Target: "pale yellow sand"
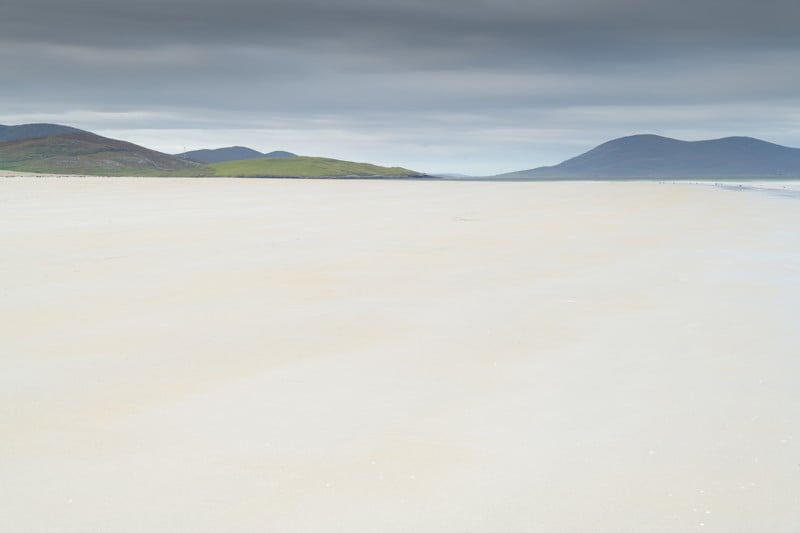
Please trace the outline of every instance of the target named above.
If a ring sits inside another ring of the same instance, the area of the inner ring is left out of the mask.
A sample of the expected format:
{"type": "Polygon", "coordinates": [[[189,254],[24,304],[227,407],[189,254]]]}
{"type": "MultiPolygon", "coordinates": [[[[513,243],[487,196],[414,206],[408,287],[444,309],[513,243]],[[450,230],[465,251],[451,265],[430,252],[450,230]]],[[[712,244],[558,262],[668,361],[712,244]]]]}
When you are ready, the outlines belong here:
{"type": "Polygon", "coordinates": [[[46,176],[48,175],[32,173],[15,171],[0,170],[0,177],[33,177],[46,176]]]}
{"type": "Polygon", "coordinates": [[[4,179],[0,190],[0,531],[77,533],[276,532],[302,533],[473,532],[795,532],[800,518],[800,202],[692,185],[645,184],[113,179],[78,179],[4,179]]]}

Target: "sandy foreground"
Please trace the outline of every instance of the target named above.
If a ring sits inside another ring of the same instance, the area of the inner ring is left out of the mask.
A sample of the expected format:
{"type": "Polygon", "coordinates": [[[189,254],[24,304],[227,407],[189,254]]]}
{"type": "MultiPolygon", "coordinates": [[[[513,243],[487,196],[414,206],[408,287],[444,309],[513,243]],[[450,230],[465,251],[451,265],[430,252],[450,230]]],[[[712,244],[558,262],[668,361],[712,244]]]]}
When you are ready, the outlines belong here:
{"type": "Polygon", "coordinates": [[[0,170],[0,178],[11,177],[48,177],[51,175],[43,174],[33,173],[13,171],[4,170],[0,170]]]}
{"type": "Polygon", "coordinates": [[[502,183],[177,179],[4,179],[0,188],[0,531],[12,533],[338,532],[349,533],[424,532],[796,532],[800,516],[800,200],[700,186],[647,183],[502,183]]]}

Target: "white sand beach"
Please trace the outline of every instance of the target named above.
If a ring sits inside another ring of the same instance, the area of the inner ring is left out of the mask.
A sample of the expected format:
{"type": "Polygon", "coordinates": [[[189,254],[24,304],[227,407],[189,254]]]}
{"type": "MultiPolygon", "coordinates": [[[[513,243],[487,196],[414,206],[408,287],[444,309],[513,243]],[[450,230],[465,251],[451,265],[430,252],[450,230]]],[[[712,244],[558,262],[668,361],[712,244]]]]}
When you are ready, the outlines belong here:
{"type": "Polygon", "coordinates": [[[0,178],[11,177],[48,177],[48,175],[35,173],[12,171],[4,170],[0,170],[0,178]]]}
{"type": "Polygon", "coordinates": [[[3,178],[0,189],[0,532],[221,533],[451,533],[554,533],[795,532],[800,518],[800,199],[697,185],[645,183],[519,183],[202,179],[3,178]]]}

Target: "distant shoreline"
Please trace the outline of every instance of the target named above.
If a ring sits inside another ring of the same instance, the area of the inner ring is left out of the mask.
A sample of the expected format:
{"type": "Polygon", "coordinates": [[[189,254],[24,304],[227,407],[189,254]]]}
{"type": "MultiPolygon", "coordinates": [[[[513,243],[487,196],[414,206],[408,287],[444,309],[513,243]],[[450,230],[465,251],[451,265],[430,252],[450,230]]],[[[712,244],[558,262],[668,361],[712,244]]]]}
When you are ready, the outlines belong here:
{"type": "Polygon", "coordinates": [[[101,178],[105,179],[122,178],[153,179],[237,179],[302,180],[330,180],[351,181],[358,180],[381,181],[435,181],[464,182],[545,182],[549,183],[558,182],[624,182],[693,183],[711,185],[717,183],[729,185],[744,182],[775,183],[784,182],[795,182],[800,183],[800,176],[792,177],[757,177],[751,176],[706,178],[660,177],[662,178],[645,177],[596,178],[584,177],[558,178],[510,178],[485,176],[481,177],[450,177],[427,174],[408,176],[116,176],[81,174],[50,174],[0,170],[0,178],[63,178],[67,179],[84,178],[101,178]]]}

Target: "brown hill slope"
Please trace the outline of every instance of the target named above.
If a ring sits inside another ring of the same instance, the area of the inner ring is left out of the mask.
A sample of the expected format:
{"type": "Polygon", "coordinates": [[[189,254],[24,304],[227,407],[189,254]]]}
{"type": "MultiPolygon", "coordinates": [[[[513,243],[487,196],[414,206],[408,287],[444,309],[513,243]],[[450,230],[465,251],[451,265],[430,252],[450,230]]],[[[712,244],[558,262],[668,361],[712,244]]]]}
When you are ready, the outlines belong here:
{"type": "Polygon", "coordinates": [[[65,174],[158,176],[180,171],[186,175],[192,175],[201,167],[198,163],[145,148],[128,142],[112,139],[89,133],[72,133],[61,135],[51,136],[0,143],[0,169],[32,172],[65,174]]]}

